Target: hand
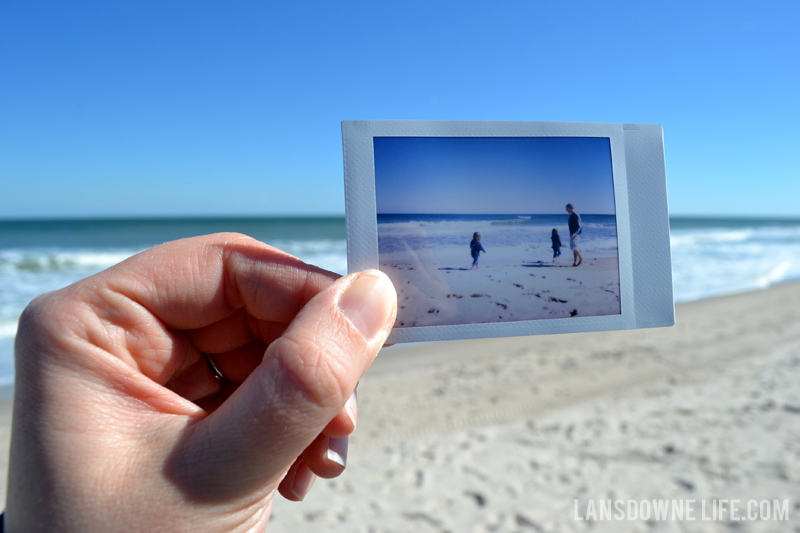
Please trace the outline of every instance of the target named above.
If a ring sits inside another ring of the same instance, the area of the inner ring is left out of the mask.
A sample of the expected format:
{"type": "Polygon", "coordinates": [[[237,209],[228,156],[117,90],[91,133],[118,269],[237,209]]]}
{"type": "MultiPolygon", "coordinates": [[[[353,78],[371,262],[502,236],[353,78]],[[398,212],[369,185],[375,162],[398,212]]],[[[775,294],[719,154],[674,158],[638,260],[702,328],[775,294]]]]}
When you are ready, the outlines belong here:
{"type": "Polygon", "coordinates": [[[375,270],[340,278],[245,236],[222,234],[177,241],[158,246],[64,289],[38,297],[22,314],[16,344],[16,380],[6,523],[7,531],[264,531],[276,491],[291,500],[302,500],[316,476],[333,477],[343,472],[347,435],[356,428],[354,388],[386,339],[396,316],[396,295],[388,277],[375,270]],[[210,353],[229,382],[218,382],[207,366],[203,353],[210,353]]]}

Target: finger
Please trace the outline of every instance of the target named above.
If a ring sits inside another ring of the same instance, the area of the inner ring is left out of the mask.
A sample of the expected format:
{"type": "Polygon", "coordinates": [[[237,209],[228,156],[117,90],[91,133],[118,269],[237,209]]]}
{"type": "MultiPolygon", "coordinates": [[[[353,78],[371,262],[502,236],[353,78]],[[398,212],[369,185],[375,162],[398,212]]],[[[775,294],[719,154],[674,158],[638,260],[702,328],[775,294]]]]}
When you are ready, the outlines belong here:
{"type": "Polygon", "coordinates": [[[80,292],[74,297],[83,302],[97,315],[96,327],[91,336],[98,347],[119,357],[157,383],[166,384],[178,370],[186,367],[186,358],[196,358],[197,350],[184,335],[176,335],[174,330],[198,330],[224,320],[227,332],[224,342],[229,349],[244,345],[256,338],[269,343],[311,298],[335,279],[337,275],[306,264],[300,260],[248,237],[236,234],[218,234],[170,242],[141,253],[93,277],[91,282],[80,282],[69,290],[80,292]]]}
{"type": "Polygon", "coordinates": [[[282,478],[284,471],[343,408],[360,378],[371,363],[388,335],[396,314],[396,292],[385,274],[373,270],[340,279],[321,292],[307,304],[290,325],[283,336],[270,345],[261,364],[227,401],[208,417],[187,429],[184,443],[179,447],[180,467],[170,473],[189,491],[203,491],[204,487],[215,486],[215,494],[197,494],[198,497],[218,497],[252,490],[268,479],[282,478]]]}
{"type": "Polygon", "coordinates": [[[328,479],[336,477],[340,475],[344,472],[346,466],[348,447],[348,437],[336,438],[331,438],[321,433],[302,453],[300,457],[312,471],[317,476],[328,479]]]}
{"type": "Polygon", "coordinates": [[[192,363],[178,373],[164,385],[166,387],[188,400],[193,401],[214,394],[219,391],[219,382],[212,375],[204,358],[199,354],[192,363]]]}
{"type": "Polygon", "coordinates": [[[244,382],[249,375],[259,366],[263,359],[265,351],[267,347],[265,343],[258,340],[245,346],[223,353],[214,354],[213,357],[215,363],[222,374],[228,380],[238,383],[244,382]]]}
{"type": "Polygon", "coordinates": [[[281,495],[288,500],[293,501],[302,501],[311,489],[317,477],[305,463],[302,459],[297,459],[281,482],[278,488],[281,495]]]}
{"type": "Polygon", "coordinates": [[[199,351],[207,353],[220,353],[227,352],[248,344],[257,339],[269,344],[282,335],[288,324],[266,321],[260,321],[249,315],[247,310],[243,308],[236,311],[231,315],[207,326],[189,331],[188,336],[191,342],[199,351]]]}
{"type": "MultiPolygon", "coordinates": [[[[210,368],[206,358],[199,351],[196,356],[186,356],[187,366],[174,374],[164,386],[192,402],[216,393],[220,390],[219,381],[210,368]]],[[[226,380],[235,384],[241,384],[261,362],[267,345],[261,341],[256,340],[245,346],[223,353],[211,354],[214,363],[226,380]]]]}
{"type": "Polygon", "coordinates": [[[322,433],[327,436],[335,438],[345,437],[353,433],[356,429],[357,415],[357,389],[354,390],[342,409],[326,426],[322,433]]]}
{"type": "Polygon", "coordinates": [[[257,319],[283,323],[289,323],[305,303],[323,288],[328,286],[337,275],[307,264],[288,254],[244,235],[222,233],[174,241],[147,250],[106,271],[107,283],[114,284],[112,288],[134,299],[171,329],[195,329],[220,321],[242,308],[257,319]],[[154,271],[153,264],[164,266],[154,271]]]}

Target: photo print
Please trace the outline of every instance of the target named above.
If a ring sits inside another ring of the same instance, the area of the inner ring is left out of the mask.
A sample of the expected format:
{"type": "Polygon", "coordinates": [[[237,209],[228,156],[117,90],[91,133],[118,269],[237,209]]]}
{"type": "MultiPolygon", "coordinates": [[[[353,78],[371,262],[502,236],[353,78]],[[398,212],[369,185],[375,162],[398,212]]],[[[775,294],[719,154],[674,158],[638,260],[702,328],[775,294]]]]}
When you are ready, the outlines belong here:
{"type": "Polygon", "coordinates": [[[598,137],[378,137],[374,139],[375,185],[379,266],[392,280],[398,292],[398,317],[395,327],[434,326],[620,314],[619,262],[610,139],[598,137]]]}
{"type": "Polygon", "coordinates": [[[346,121],[342,122],[348,257],[349,272],[378,268],[387,274],[398,291],[398,316],[388,342],[409,342],[670,326],[674,321],[663,133],[659,125],[534,122],[388,121],[346,121]]]}

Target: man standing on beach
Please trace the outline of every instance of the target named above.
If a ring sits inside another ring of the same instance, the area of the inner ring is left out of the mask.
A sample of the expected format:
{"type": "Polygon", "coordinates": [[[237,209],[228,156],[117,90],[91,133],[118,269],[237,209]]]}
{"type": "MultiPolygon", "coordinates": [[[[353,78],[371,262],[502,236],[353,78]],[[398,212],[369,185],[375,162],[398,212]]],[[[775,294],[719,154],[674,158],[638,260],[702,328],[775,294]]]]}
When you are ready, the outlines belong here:
{"type": "Polygon", "coordinates": [[[573,252],[574,256],[574,261],[573,266],[576,267],[582,263],[582,257],[578,249],[578,245],[580,240],[580,236],[582,231],[580,215],[575,212],[572,204],[568,203],[566,206],[566,211],[570,214],[568,222],[570,237],[570,248],[573,252]]]}

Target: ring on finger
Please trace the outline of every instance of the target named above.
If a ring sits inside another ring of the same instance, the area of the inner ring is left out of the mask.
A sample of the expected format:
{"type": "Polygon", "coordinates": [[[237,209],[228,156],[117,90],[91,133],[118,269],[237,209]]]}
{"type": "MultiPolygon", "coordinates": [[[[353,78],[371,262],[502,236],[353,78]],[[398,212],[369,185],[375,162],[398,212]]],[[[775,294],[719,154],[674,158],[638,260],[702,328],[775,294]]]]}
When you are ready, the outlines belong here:
{"type": "Polygon", "coordinates": [[[216,363],[212,355],[204,352],[201,352],[205,359],[208,367],[211,372],[218,381],[224,383],[232,381],[224,375],[216,363]]]}

